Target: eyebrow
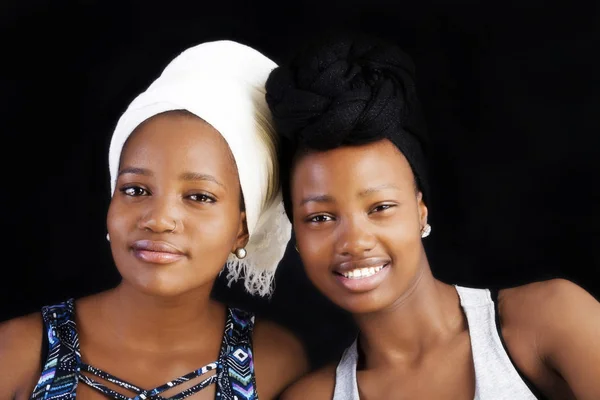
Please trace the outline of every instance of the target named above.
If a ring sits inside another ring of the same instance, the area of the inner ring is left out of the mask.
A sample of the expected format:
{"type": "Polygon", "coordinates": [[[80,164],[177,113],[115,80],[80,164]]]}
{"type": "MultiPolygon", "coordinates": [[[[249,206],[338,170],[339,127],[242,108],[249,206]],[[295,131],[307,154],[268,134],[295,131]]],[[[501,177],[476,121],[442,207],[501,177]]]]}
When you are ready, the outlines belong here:
{"type": "Polygon", "coordinates": [[[399,191],[401,191],[402,190],[398,187],[392,184],[383,184],[381,185],[380,185],[368,188],[361,191],[358,194],[359,197],[365,197],[374,193],[387,189],[391,189],[399,191]]]}
{"type": "Polygon", "coordinates": [[[309,196],[305,198],[301,201],[300,206],[302,206],[309,202],[326,203],[330,203],[334,202],[334,200],[332,196],[326,195],[312,195],[314,196],[309,196]]]}
{"type": "MultiPolygon", "coordinates": [[[[391,189],[400,191],[400,188],[392,184],[384,184],[365,189],[359,192],[358,195],[360,197],[365,197],[376,192],[387,189],[391,189]]],[[[323,195],[317,195],[309,196],[305,198],[301,201],[300,206],[302,206],[309,202],[326,203],[331,203],[335,202],[334,198],[329,195],[321,194],[323,195]]]]}
{"type": "MultiPolygon", "coordinates": [[[[183,172],[179,177],[180,180],[189,181],[210,181],[216,183],[222,187],[226,187],[213,176],[209,174],[198,173],[192,172],[183,172]]],[[[154,175],[152,171],[144,168],[133,167],[123,168],[120,172],[119,170],[118,176],[126,174],[133,174],[146,176],[150,177],[154,175]]]]}
{"type": "Polygon", "coordinates": [[[129,167],[123,169],[118,172],[118,176],[121,176],[127,174],[131,174],[147,176],[153,176],[153,173],[149,170],[143,168],[133,167],[129,167]]]}
{"type": "Polygon", "coordinates": [[[225,186],[213,176],[209,174],[190,172],[184,172],[178,177],[182,180],[189,181],[210,181],[217,184],[222,187],[224,188],[225,186]]]}

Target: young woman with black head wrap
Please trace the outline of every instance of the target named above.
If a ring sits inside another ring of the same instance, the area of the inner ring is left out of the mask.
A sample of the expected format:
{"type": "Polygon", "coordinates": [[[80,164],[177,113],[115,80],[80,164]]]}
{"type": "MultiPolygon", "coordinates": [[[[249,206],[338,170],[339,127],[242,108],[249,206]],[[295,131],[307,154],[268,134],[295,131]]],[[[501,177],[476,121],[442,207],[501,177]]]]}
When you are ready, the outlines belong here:
{"type": "Polygon", "coordinates": [[[326,39],[303,49],[291,63],[274,69],[267,82],[267,100],[281,138],[280,159],[284,203],[294,228],[298,248],[307,274],[315,286],[337,305],[353,314],[360,331],[356,340],[343,354],[337,366],[326,367],[304,378],[285,392],[284,399],[336,399],[490,399],[600,399],[600,304],[581,287],[562,279],[539,282],[498,291],[463,287],[445,283],[433,277],[421,239],[429,236],[425,130],[415,89],[414,67],[411,59],[396,46],[373,38],[344,36],[326,39]]]}

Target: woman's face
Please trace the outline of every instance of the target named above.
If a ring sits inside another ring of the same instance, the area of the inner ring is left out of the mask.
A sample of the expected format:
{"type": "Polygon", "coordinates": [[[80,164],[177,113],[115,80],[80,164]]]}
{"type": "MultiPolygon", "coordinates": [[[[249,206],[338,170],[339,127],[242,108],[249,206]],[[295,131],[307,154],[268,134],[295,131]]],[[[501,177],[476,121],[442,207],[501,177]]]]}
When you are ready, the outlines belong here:
{"type": "Polygon", "coordinates": [[[427,209],[415,187],[415,181],[409,162],[389,140],[382,140],[368,145],[343,147],[323,152],[312,152],[299,157],[292,172],[291,192],[294,229],[299,251],[308,276],[316,287],[331,300],[344,309],[354,313],[372,312],[384,309],[398,302],[419,277],[422,270],[427,265],[420,232],[427,220],[427,209]]]}
{"type": "Polygon", "coordinates": [[[174,113],[156,115],[138,127],[128,140],[122,152],[116,188],[109,207],[107,222],[113,256],[117,267],[124,280],[144,293],[160,296],[174,296],[202,287],[210,289],[230,253],[246,243],[245,215],[240,209],[240,186],[234,161],[226,142],[214,128],[198,118],[174,113]]]}

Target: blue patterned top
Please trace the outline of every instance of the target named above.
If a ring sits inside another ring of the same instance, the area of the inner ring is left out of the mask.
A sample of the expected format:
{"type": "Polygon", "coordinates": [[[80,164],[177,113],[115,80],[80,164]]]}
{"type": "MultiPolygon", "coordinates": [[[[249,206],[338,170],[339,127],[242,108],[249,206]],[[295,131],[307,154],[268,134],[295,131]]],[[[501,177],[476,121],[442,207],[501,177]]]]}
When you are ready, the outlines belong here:
{"type": "Polygon", "coordinates": [[[110,399],[123,400],[167,400],[159,394],[180,384],[201,376],[209,371],[216,370],[216,374],[185,390],[168,399],[179,400],[190,396],[213,383],[217,384],[215,399],[222,400],[257,400],[252,347],[252,332],[254,324],[254,315],[235,308],[228,308],[224,334],[218,360],[158,387],[150,389],[143,389],[82,362],[75,320],[74,299],[56,305],[43,307],[42,314],[48,341],[48,353],[41,374],[30,400],[68,400],[76,399],[76,390],[78,383],[82,382],[104,394],[110,399]],[[108,381],[136,394],[135,397],[129,397],[108,388],[91,377],[90,374],[108,381]]]}

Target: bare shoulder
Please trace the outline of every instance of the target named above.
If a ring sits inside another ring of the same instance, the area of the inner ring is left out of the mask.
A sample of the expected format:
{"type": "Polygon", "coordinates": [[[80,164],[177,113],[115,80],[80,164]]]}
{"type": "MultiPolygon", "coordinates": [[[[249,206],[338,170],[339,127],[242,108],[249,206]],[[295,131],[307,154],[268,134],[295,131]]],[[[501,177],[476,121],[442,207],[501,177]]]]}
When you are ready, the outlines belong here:
{"type": "Polygon", "coordinates": [[[307,373],[309,366],[306,351],[300,339],[289,330],[269,320],[257,319],[254,329],[253,340],[255,373],[259,397],[263,399],[270,399],[277,398],[285,388],[307,373]]]}
{"type": "Polygon", "coordinates": [[[555,357],[557,350],[562,351],[575,342],[590,345],[597,342],[594,338],[598,334],[600,327],[600,303],[588,292],[577,284],[565,279],[552,279],[503,290],[499,292],[498,301],[502,324],[502,329],[510,349],[523,353],[527,352],[535,354],[535,361],[531,355],[529,361],[556,367],[555,357]]]}
{"type": "Polygon", "coordinates": [[[526,366],[531,366],[532,376],[538,376],[550,393],[557,393],[556,388],[567,385],[566,391],[573,393],[573,397],[583,399],[600,398],[600,383],[597,379],[600,373],[600,303],[587,291],[575,283],[562,279],[556,279],[504,290],[499,293],[499,311],[505,321],[502,325],[503,333],[507,333],[507,341],[512,354],[525,361],[529,355],[535,354],[535,362],[522,363],[526,366]]]}
{"type": "Polygon", "coordinates": [[[582,323],[590,315],[598,314],[600,310],[600,303],[589,293],[577,284],[565,279],[552,279],[544,281],[532,283],[499,291],[498,300],[499,312],[501,316],[503,330],[517,330],[523,333],[530,333],[535,336],[535,340],[539,343],[540,338],[546,338],[555,333],[560,335],[561,326],[566,320],[576,324],[579,319],[582,323]]]}
{"type": "Polygon", "coordinates": [[[335,377],[336,365],[329,365],[307,375],[288,388],[281,397],[282,400],[299,400],[308,398],[308,394],[310,394],[310,398],[316,400],[331,400],[333,397],[335,385],[335,377]]]}
{"type": "Polygon", "coordinates": [[[8,387],[9,398],[15,398],[28,397],[33,389],[40,373],[43,326],[42,318],[40,313],[34,313],[21,317],[11,319],[0,324],[0,356],[1,362],[0,385],[3,389],[2,395],[6,395],[5,391],[8,387]]]}
{"type": "Polygon", "coordinates": [[[597,307],[598,303],[594,297],[580,286],[566,279],[552,279],[546,281],[536,282],[512,288],[501,290],[498,297],[500,312],[507,323],[518,323],[534,327],[539,324],[546,326],[548,319],[554,319],[564,313],[578,313],[581,308],[597,307]]]}

